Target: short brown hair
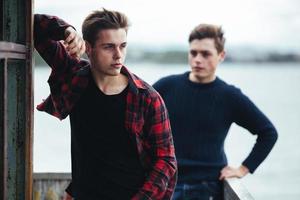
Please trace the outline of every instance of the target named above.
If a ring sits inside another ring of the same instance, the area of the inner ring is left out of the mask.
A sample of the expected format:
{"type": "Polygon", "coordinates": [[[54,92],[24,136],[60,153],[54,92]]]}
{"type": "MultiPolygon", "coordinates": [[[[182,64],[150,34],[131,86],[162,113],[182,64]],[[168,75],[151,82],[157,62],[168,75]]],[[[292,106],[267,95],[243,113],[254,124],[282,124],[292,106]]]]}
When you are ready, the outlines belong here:
{"type": "Polygon", "coordinates": [[[107,10],[103,8],[102,10],[98,10],[94,11],[86,17],[82,25],[82,29],[83,39],[87,41],[92,45],[90,46],[94,46],[94,44],[97,39],[97,35],[101,30],[110,29],[116,29],[123,28],[127,31],[129,26],[129,22],[127,16],[124,14],[120,12],[116,11],[107,10]]]}
{"type": "Polygon", "coordinates": [[[223,51],[224,49],[225,42],[224,33],[221,26],[214,25],[210,24],[199,24],[199,25],[195,27],[192,31],[189,36],[189,42],[190,44],[193,40],[198,39],[200,40],[206,38],[210,38],[214,39],[215,43],[215,46],[218,52],[219,53],[223,51]]]}

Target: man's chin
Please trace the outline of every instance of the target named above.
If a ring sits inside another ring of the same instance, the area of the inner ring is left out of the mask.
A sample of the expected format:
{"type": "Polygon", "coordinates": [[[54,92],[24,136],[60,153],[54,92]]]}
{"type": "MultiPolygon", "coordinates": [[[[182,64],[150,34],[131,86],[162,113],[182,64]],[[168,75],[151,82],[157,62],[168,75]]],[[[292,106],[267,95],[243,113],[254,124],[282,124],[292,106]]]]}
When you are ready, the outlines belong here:
{"type": "Polygon", "coordinates": [[[196,71],[192,70],[193,77],[194,76],[198,78],[203,78],[207,76],[207,74],[202,71],[203,72],[199,71],[196,71]]]}
{"type": "Polygon", "coordinates": [[[107,75],[112,76],[119,76],[121,73],[121,69],[114,69],[116,70],[109,71],[107,74],[107,75]]]}

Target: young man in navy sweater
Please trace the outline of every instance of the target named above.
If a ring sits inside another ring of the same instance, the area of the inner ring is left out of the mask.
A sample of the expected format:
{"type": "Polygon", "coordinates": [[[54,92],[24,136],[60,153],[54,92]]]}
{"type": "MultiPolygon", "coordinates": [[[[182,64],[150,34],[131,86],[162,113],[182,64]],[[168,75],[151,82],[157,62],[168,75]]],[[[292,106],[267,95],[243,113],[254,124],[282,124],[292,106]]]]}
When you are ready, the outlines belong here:
{"type": "Polygon", "coordinates": [[[224,44],[225,40],[222,29],[218,26],[206,24],[199,24],[191,33],[189,37],[189,54],[188,58],[191,71],[177,75],[173,75],[163,78],[154,84],[154,88],[160,93],[166,104],[169,113],[176,151],[179,172],[178,177],[178,182],[174,196],[174,200],[181,200],[185,199],[202,200],[222,199],[222,180],[231,177],[242,177],[249,173],[253,173],[268,155],[277,139],[277,134],[276,130],[270,121],[240,89],[228,84],[215,75],[217,67],[225,58],[224,44]],[[249,155],[238,168],[228,166],[226,156],[224,150],[224,141],[232,122],[244,128],[257,137],[254,147],[249,155]]]}

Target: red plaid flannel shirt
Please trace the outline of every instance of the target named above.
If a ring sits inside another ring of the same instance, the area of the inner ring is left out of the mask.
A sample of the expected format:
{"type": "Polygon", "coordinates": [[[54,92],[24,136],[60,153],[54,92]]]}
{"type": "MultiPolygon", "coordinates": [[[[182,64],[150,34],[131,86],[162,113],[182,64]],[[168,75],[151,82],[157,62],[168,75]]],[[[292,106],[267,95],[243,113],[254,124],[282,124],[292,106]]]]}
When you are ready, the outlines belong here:
{"type": "MultiPolygon", "coordinates": [[[[169,120],[166,108],[162,99],[153,88],[123,67],[122,71],[129,79],[129,89],[127,97],[125,127],[132,135],[136,139],[139,156],[142,164],[148,173],[142,187],[132,199],[135,200],[167,200],[171,199],[176,184],[177,176],[177,166],[169,120]]],[[[48,81],[51,93],[45,101],[37,106],[38,110],[46,112],[62,120],[66,118],[87,86],[90,69],[89,61],[83,60],[77,60],[69,56],[62,45],[59,41],[65,38],[64,33],[65,29],[71,25],[54,16],[42,15],[35,15],[34,20],[34,30],[35,48],[52,69],[52,71],[48,81]]]]}

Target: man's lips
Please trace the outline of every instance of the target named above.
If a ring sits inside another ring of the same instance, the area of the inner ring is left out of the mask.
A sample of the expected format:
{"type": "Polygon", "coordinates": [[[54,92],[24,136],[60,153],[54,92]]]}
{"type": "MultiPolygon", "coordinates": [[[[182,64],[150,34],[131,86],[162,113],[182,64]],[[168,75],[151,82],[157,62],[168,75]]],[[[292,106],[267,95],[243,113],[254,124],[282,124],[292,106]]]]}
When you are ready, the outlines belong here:
{"type": "Polygon", "coordinates": [[[122,66],[122,64],[120,63],[117,63],[110,65],[116,68],[121,68],[122,66]]]}
{"type": "Polygon", "coordinates": [[[191,67],[197,70],[204,70],[206,68],[198,66],[196,66],[191,67]]]}

